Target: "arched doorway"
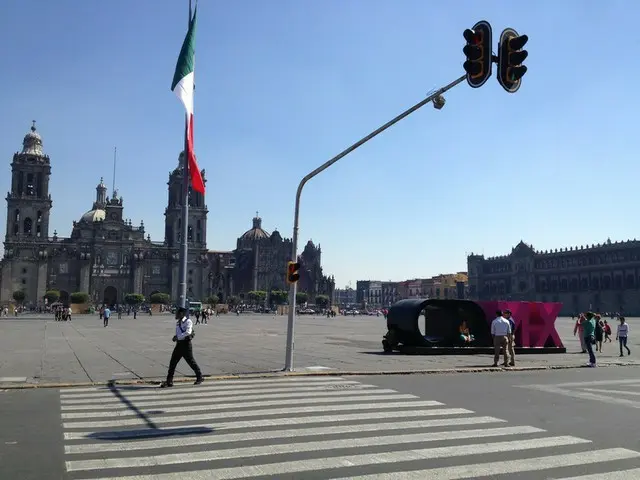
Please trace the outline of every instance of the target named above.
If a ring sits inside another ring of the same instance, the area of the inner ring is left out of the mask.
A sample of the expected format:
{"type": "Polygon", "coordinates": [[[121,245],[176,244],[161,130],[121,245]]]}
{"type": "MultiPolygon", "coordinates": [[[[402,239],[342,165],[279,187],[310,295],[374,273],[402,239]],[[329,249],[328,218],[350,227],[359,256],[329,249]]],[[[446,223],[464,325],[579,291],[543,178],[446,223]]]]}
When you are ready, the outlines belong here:
{"type": "Polygon", "coordinates": [[[103,303],[109,306],[112,306],[118,303],[118,293],[116,288],[112,286],[109,286],[105,288],[103,298],[103,303]]]}
{"type": "Polygon", "coordinates": [[[60,290],[60,296],[58,301],[64,305],[64,306],[68,306],[69,304],[70,298],[69,292],[68,292],[64,290],[60,290]]]}

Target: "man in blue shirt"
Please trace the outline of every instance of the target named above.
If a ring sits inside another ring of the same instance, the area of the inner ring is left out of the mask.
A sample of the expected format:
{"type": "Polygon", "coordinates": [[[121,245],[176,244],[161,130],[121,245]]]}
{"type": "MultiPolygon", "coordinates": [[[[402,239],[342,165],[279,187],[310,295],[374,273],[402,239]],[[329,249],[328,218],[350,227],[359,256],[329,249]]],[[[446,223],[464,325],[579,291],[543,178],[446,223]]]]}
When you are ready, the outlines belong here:
{"type": "Polygon", "coordinates": [[[104,327],[107,327],[108,325],[109,319],[111,315],[111,312],[107,305],[104,310],[103,313],[103,321],[104,327]]]}

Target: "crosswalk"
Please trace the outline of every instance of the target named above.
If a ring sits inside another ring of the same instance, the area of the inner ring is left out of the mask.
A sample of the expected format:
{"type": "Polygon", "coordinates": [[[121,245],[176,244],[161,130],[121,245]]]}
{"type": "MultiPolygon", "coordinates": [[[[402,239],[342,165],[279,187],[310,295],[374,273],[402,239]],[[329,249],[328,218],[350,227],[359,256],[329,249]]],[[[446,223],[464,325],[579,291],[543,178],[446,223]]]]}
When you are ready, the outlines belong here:
{"type": "Polygon", "coordinates": [[[553,394],[556,394],[586,400],[590,400],[621,407],[640,408],[640,379],[631,379],[611,380],[580,382],[575,382],[551,384],[523,385],[519,387],[553,394]]]}
{"type": "Polygon", "coordinates": [[[505,477],[530,474],[532,479],[610,480],[640,478],[640,452],[622,448],[595,448],[590,440],[568,435],[555,435],[533,426],[508,425],[504,419],[479,415],[465,408],[454,408],[439,402],[345,378],[317,377],[278,377],[211,382],[198,386],[187,385],[166,389],[145,386],[63,389],[60,393],[66,469],[69,479],[170,480],[276,479],[281,480],[345,479],[364,480],[448,480],[505,477]]]}

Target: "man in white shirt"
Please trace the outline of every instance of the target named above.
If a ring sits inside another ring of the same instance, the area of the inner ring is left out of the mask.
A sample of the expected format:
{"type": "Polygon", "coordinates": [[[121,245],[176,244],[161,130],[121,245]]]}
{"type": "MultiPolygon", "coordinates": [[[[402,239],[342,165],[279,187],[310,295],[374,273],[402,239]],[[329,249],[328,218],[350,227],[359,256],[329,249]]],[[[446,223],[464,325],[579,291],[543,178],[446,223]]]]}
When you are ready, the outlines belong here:
{"type": "Polygon", "coordinates": [[[511,334],[511,325],[509,321],[502,316],[502,312],[496,312],[497,316],[492,322],[491,327],[491,335],[493,336],[494,348],[494,361],[493,366],[497,368],[500,355],[500,350],[503,349],[504,361],[503,365],[506,367],[509,366],[508,357],[508,339],[511,334]]]}
{"type": "Polygon", "coordinates": [[[193,322],[186,316],[187,310],[181,307],[176,310],[176,333],[173,340],[176,344],[171,357],[166,381],[161,386],[161,388],[173,387],[173,378],[178,362],[183,358],[192,369],[196,376],[195,386],[203,382],[203,377],[200,369],[193,356],[192,343],[192,339],[194,335],[193,328],[193,322]]]}

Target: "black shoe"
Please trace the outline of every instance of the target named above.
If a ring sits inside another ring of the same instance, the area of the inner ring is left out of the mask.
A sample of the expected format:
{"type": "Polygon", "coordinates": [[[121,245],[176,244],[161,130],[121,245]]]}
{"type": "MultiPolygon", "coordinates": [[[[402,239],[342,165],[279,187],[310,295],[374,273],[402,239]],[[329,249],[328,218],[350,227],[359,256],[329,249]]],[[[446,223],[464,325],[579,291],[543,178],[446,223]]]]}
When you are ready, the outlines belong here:
{"type": "Polygon", "coordinates": [[[195,382],[194,381],[194,385],[198,385],[203,383],[204,379],[201,377],[202,378],[197,378],[195,382]]]}
{"type": "Polygon", "coordinates": [[[171,382],[163,382],[160,386],[160,388],[169,388],[173,387],[173,383],[171,382]]]}

